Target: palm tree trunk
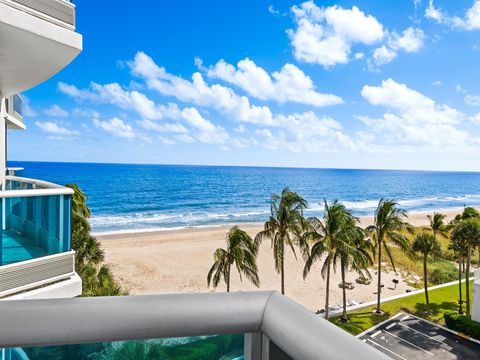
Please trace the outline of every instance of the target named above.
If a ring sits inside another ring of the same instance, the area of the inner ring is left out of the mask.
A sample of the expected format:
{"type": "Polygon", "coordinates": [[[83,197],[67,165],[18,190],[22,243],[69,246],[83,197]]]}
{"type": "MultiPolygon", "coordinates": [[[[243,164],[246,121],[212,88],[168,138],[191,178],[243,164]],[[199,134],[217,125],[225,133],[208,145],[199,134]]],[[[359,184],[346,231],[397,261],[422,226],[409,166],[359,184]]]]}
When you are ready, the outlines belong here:
{"type": "Polygon", "coordinates": [[[328,319],[329,317],[329,295],[330,277],[330,258],[328,261],[327,273],[326,286],[326,291],[325,310],[325,319],[328,319]]]}
{"type": "Polygon", "coordinates": [[[285,283],[284,272],[284,245],[282,241],[282,248],[281,265],[281,292],[283,296],[285,293],[285,286],[284,281],[285,283]]]}
{"type": "Polygon", "coordinates": [[[344,323],[348,322],[348,318],[346,308],[347,308],[346,293],[345,271],[345,265],[343,259],[342,259],[340,264],[341,268],[342,285],[343,305],[343,311],[341,319],[342,322],[344,323]]]}
{"type": "Polygon", "coordinates": [[[459,267],[458,271],[459,275],[459,313],[462,314],[463,314],[462,305],[463,305],[462,298],[462,268],[463,258],[464,257],[460,256],[458,262],[459,260],[459,267]]]}
{"type": "Polygon", "coordinates": [[[470,318],[470,295],[469,297],[470,292],[470,288],[469,279],[470,271],[471,251],[471,244],[468,245],[467,260],[465,273],[466,281],[466,314],[467,318],[470,318]]]}
{"type": "Polygon", "coordinates": [[[427,307],[429,307],[428,287],[427,272],[427,256],[425,253],[424,256],[423,264],[424,270],[424,284],[425,298],[427,307]]]}
{"type": "Polygon", "coordinates": [[[377,294],[377,304],[376,313],[378,314],[382,314],[381,307],[380,309],[381,293],[381,252],[382,248],[381,247],[382,243],[381,239],[378,239],[378,270],[377,268],[378,274],[377,294]]]}
{"type": "Polygon", "coordinates": [[[227,274],[227,280],[226,278],[227,282],[226,280],[227,284],[227,292],[231,291],[230,290],[230,265],[228,265],[227,274]]]}

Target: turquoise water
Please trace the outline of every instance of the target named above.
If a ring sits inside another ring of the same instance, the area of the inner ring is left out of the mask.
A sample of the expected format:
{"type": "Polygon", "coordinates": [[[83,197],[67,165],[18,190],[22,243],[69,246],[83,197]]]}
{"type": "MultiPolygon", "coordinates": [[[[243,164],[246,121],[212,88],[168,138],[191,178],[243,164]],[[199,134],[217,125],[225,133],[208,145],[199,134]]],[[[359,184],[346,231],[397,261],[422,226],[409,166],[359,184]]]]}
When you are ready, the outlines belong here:
{"type": "Polygon", "coordinates": [[[147,165],[68,163],[12,162],[8,165],[25,167],[24,176],[65,184],[71,182],[79,184],[88,195],[92,214],[91,224],[94,232],[130,231],[148,229],[161,229],[260,221],[264,221],[268,215],[270,194],[277,193],[287,186],[303,195],[311,204],[306,215],[321,215],[322,198],[341,200],[359,216],[372,214],[379,197],[393,198],[408,211],[426,211],[434,209],[460,208],[465,205],[480,206],[480,173],[365,170],[272,168],[147,165]]]}

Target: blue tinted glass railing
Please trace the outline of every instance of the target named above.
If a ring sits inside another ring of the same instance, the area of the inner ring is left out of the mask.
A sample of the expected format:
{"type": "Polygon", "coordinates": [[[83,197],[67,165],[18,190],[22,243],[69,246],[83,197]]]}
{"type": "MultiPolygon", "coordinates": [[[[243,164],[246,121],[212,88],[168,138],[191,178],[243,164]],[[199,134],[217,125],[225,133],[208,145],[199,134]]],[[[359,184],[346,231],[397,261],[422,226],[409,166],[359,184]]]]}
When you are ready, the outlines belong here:
{"type": "Polygon", "coordinates": [[[0,192],[1,225],[0,230],[0,266],[11,264],[69,251],[71,250],[71,190],[52,184],[36,180],[9,176],[6,181],[5,190],[0,192]]]}
{"type": "Polygon", "coordinates": [[[239,334],[231,335],[196,337],[129,341],[119,342],[88,344],[24,348],[4,349],[5,359],[12,360],[81,360],[92,359],[105,360],[128,359],[146,359],[178,360],[182,359],[195,360],[207,359],[216,360],[238,360],[243,359],[244,343],[244,334],[239,334]]]}
{"type": "Polygon", "coordinates": [[[54,195],[52,196],[33,196],[8,198],[2,199],[2,221],[0,255],[0,265],[4,265],[55,254],[71,250],[71,195],[54,195]]]}
{"type": "Polygon", "coordinates": [[[22,98],[18,95],[14,95],[13,98],[13,108],[14,112],[18,113],[21,116],[23,116],[22,109],[22,98]]]}

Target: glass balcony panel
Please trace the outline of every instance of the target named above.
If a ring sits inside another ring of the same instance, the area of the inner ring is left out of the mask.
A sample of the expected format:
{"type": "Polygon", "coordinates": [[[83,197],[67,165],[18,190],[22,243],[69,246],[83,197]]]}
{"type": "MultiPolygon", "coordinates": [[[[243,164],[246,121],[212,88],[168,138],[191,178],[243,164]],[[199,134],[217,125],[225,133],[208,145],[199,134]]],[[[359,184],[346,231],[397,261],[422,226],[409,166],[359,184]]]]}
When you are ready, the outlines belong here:
{"type": "Polygon", "coordinates": [[[3,349],[5,355],[4,359],[13,360],[79,360],[94,359],[105,360],[128,359],[147,359],[178,360],[182,359],[195,360],[207,359],[218,360],[238,360],[243,359],[244,343],[244,334],[239,334],[227,335],[163,339],[141,340],[118,342],[73,345],[3,349]]]}
{"type": "MultiPolygon", "coordinates": [[[[63,252],[71,251],[71,195],[52,195],[50,196],[32,196],[8,198],[2,199],[2,221],[0,255],[0,265],[5,265],[63,252]]],[[[10,186],[16,186],[11,181],[10,186]]]]}

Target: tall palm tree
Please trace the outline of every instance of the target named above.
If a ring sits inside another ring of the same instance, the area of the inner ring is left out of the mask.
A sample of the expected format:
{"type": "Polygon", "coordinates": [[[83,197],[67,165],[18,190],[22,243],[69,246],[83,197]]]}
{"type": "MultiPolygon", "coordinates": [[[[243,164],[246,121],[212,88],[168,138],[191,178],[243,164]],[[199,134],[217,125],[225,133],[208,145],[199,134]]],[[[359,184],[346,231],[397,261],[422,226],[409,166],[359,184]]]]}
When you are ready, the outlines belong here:
{"type": "Polygon", "coordinates": [[[240,279],[242,279],[242,274],[256,286],[260,284],[256,262],[256,257],[258,252],[258,248],[251,237],[237,226],[233,226],[228,233],[226,237],[227,245],[226,249],[218,248],[214,253],[214,262],[207,276],[208,287],[212,283],[215,288],[217,287],[223,277],[227,287],[227,292],[230,292],[230,278],[232,265],[235,265],[240,275],[240,279]]]}
{"type": "Polygon", "coordinates": [[[465,242],[467,245],[467,254],[466,252],[467,259],[465,272],[466,284],[466,313],[467,317],[470,317],[470,273],[471,253],[473,248],[480,245],[480,219],[473,217],[467,218],[458,222],[455,226],[452,233],[452,240],[456,242],[465,242]]]}
{"type": "Polygon", "coordinates": [[[377,304],[376,313],[382,314],[380,303],[381,299],[381,274],[382,252],[383,247],[393,267],[396,272],[394,261],[390,248],[390,244],[394,244],[408,253],[409,241],[403,233],[405,231],[413,232],[413,227],[406,221],[407,217],[405,210],[399,208],[397,203],[391,200],[385,199],[380,199],[374,215],[374,224],[366,228],[367,232],[376,245],[378,264],[377,304]]]}
{"type": "Polygon", "coordinates": [[[480,219],[480,212],[474,208],[472,207],[464,207],[463,212],[460,214],[456,215],[454,219],[452,221],[453,224],[462,220],[467,220],[465,219],[473,218],[480,219]]]}
{"type": "Polygon", "coordinates": [[[64,186],[71,188],[74,192],[72,196],[72,212],[80,215],[87,219],[90,218],[91,214],[89,207],[87,205],[87,197],[86,195],[77,184],[68,184],[64,186]]]}
{"type": "Polygon", "coordinates": [[[358,220],[339,202],[335,201],[331,204],[324,200],[325,207],[324,212],[323,221],[315,217],[308,219],[309,229],[304,235],[304,240],[308,242],[313,242],[311,250],[306,258],[303,274],[304,280],[309,273],[313,264],[318,261],[322,260],[323,256],[326,255],[321,268],[321,275],[326,281],[325,314],[326,319],[329,315],[329,301],[330,279],[331,269],[335,269],[338,261],[340,261],[342,276],[343,297],[344,313],[342,317],[344,321],[348,320],[346,313],[346,298],[345,271],[350,267],[360,271],[366,268],[370,258],[364,247],[361,243],[364,239],[364,232],[357,224],[358,220]]]}
{"type": "Polygon", "coordinates": [[[462,295],[462,269],[464,266],[465,259],[467,255],[468,247],[467,243],[462,239],[457,237],[455,238],[451,238],[451,241],[448,247],[448,249],[454,252],[457,257],[458,263],[458,269],[459,291],[459,313],[463,315],[462,304],[463,306],[462,295]]]}
{"type": "Polygon", "coordinates": [[[427,215],[427,217],[429,221],[430,230],[431,230],[434,237],[437,238],[438,235],[445,237],[447,237],[449,233],[450,227],[446,225],[444,221],[446,217],[446,215],[441,213],[434,212],[433,215],[427,215]]]}
{"type": "Polygon", "coordinates": [[[427,261],[429,256],[440,256],[441,253],[440,245],[434,234],[423,232],[416,235],[412,244],[412,251],[421,254],[423,257],[423,276],[425,296],[426,304],[428,308],[429,305],[428,287],[427,266],[427,261]]]}
{"type": "Polygon", "coordinates": [[[264,230],[258,233],[255,238],[257,246],[265,239],[271,239],[276,272],[281,274],[281,293],[285,295],[285,272],[284,263],[286,246],[290,247],[296,259],[295,245],[300,245],[304,252],[306,248],[302,235],[307,226],[306,221],[303,215],[304,210],[307,206],[307,201],[301,197],[298,193],[292,191],[288,188],[284,188],[281,195],[272,195],[271,200],[271,215],[264,225],[264,230]]]}

